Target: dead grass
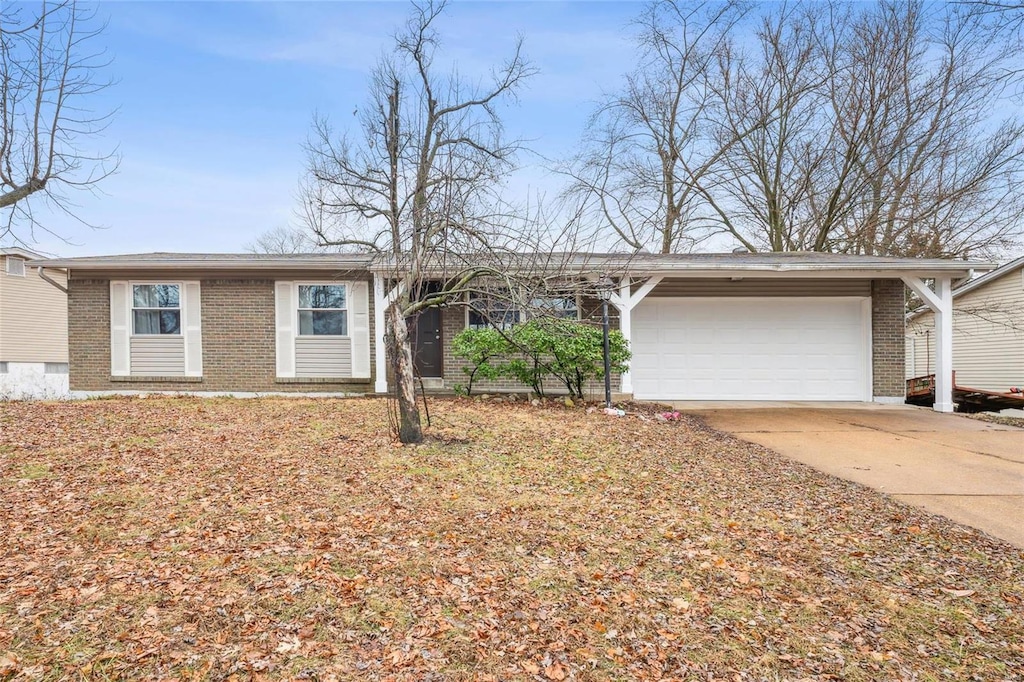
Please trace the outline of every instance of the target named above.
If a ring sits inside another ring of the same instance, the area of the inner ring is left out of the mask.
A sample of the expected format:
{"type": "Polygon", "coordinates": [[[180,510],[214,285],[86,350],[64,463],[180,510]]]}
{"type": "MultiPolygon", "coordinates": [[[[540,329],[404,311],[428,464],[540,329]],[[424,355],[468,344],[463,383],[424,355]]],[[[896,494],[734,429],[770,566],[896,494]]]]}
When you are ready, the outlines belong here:
{"type": "Polygon", "coordinates": [[[384,403],[373,401],[152,399],[0,405],[0,679],[664,679],[951,679],[1020,680],[1024,664],[1024,557],[1005,544],[704,428],[698,422],[611,418],[577,409],[435,400],[433,437],[421,447],[400,447],[387,437],[384,403]]]}

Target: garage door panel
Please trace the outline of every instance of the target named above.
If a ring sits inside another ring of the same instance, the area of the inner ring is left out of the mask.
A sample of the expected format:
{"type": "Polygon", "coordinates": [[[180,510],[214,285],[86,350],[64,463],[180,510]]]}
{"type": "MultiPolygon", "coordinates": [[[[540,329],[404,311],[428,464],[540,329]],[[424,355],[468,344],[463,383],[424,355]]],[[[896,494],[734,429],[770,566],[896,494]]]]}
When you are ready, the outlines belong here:
{"type": "Polygon", "coordinates": [[[644,399],[812,400],[863,400],[868,398],[867,335],[862,316],[862,299],[764,299],[647,299],[634,310],[632,371],[635,396],[644,399]]]}

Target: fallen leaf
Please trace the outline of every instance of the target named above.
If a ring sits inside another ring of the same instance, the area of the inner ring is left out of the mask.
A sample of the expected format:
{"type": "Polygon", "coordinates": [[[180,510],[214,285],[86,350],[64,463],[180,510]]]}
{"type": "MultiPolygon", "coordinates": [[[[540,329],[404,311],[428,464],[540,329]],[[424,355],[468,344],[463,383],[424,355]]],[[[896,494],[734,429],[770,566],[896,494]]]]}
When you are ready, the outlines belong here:
{"type": "Polygon", "coordinates": [[[559,662],[555,662],[544,669],[544,673],[547,678],[551,680],[563,680],[566,676],[566,672],[559,662]]]}

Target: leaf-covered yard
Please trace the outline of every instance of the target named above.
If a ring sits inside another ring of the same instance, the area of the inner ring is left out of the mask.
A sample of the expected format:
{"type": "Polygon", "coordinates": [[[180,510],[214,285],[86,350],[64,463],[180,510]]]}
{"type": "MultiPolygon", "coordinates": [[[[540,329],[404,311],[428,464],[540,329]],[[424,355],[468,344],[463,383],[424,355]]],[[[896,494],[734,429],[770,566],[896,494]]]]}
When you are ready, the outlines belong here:
{"type": "Polygon", "coordinates": [[[432,403],[435,422],[428,444],[402,448],[388,437],[385,403],[377,400],[217,399],[150,398],[61,403],[0,403],[0,679],[75,678],[519,680],[690,679],[1024,679],[1024,561],[1019,550],[706,429],[686,418],[676,422],[610,417],[574,408],[453,401],[432,403]]]}

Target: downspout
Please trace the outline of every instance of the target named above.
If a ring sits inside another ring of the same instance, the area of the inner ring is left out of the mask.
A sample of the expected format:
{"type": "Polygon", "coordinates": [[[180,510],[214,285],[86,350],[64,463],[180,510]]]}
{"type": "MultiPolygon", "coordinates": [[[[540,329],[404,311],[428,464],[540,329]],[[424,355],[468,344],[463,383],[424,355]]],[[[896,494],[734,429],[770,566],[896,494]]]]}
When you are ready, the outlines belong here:
{"type": "Polygon", "coordinates": [[[45,272],[43,267],[39,267],[38,270],[40,278],[53,286],[58,289],[66,295],[69,293],[67,288],[47,275],[45,272]]]}

